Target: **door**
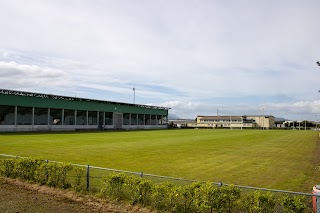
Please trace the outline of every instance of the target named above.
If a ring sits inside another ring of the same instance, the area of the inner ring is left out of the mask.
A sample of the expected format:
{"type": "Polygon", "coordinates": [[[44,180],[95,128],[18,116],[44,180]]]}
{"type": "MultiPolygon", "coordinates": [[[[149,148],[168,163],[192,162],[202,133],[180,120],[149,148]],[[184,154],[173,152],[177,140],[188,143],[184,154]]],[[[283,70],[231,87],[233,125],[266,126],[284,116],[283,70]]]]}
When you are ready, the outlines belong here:
{"type": "Polygon", "coordinates": [[[123,119],[123,114],[121,113],[114,113],[114,128],[117,129],[122,129],[123,119]]]}

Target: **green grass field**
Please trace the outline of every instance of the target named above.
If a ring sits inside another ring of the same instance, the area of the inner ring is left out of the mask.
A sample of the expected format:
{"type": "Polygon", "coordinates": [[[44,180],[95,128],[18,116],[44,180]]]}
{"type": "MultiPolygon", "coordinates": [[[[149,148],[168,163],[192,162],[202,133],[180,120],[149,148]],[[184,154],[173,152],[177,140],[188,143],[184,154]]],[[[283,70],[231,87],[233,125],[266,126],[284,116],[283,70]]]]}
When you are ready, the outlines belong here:
{"type": "Polygon", "coordinates": [[[222,130],[188,129],[182,130],[133,131],[115,132],[87,133],[30,133],[26,134],[20,133],[6,133],[0,134],[0,153],[69,162],[118,169],[161,175],[207,181],[221,181],[225,183],[299,191],[310,192],[313,185],[320,183],[320,177],[315,168],[317,155],[315,151],[319,133],[315,131],[245,130],[222,130]]]}

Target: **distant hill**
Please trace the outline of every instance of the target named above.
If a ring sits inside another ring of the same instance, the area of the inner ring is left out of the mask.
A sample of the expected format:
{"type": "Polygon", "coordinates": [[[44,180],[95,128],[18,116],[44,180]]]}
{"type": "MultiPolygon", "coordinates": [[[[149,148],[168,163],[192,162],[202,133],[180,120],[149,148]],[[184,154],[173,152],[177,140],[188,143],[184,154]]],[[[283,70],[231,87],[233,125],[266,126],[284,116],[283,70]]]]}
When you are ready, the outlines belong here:
{"type": "MultiPolygon", "coordinates": [[[[168,119],[171,120],[177,120],[181,119],[181,118],[173,114],[169,114],[168,119]]],[[[289,121],[289,120],[284,118],[278,117],[273,118],[275,119],[275,122],[280,122],[289,121]]],[[[195,120],[193,119],[186,119],[189,120],[195,120]]]]}
{"type": "Polygon", "coordinates": [[[274,118],[275,120],[275,122],[279,122],[288,121],[288,119],[276,117],[274,118]]]}

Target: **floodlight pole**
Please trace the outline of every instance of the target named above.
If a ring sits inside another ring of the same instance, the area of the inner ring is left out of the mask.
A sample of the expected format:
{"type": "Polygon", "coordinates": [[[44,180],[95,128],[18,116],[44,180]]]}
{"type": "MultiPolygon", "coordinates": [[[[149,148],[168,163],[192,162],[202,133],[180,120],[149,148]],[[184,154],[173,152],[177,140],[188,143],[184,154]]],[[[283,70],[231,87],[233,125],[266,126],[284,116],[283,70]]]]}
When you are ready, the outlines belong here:
{"type": "Polygon", "coordinates": [[[133,99],[133,104],[135,104],[135,87],[133,87],[134,96],[133,99]]]}
{"type": "MultiPolygon", "coordinates": [[[[217,115],[218,118],[219,116],[219,108],[220,110],[224,108],[222,107],[218,107],[216,111],[217,115]]],[[[221,115],[221,110],[220,113],[221,115]]]]}

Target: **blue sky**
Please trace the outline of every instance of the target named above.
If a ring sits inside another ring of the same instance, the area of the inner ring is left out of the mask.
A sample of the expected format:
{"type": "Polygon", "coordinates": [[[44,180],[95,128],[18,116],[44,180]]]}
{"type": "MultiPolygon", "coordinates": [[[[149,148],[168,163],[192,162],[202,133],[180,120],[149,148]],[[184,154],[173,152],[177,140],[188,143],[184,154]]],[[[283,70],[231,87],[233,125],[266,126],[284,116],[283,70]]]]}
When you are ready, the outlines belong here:
{"type": "Polygon", "coordinates": [[[299,1],[295,0],[259,0],[229,1],[207,0],[165,0],[161,1],[147,0],[80,0],[60,1],[32,0],[23,3],[17,0],[0,1],[0,25],[2,29],[0,35],[0,88],[48,93],[123,102],[133,102],[133,87],[136,87],[136,103],[164,106],[172,108],[169,112],[183,118],[194,118],[198,115],[215,115],[218,108],[219,114],[233,115],[248,114],[269,114],[290,119],[304,119],[315,120],[317,114],[320,119],[320,95],[319,91],[320,68],[316,63],[320,58],[320,1],[316,0],[299,1]]]}

